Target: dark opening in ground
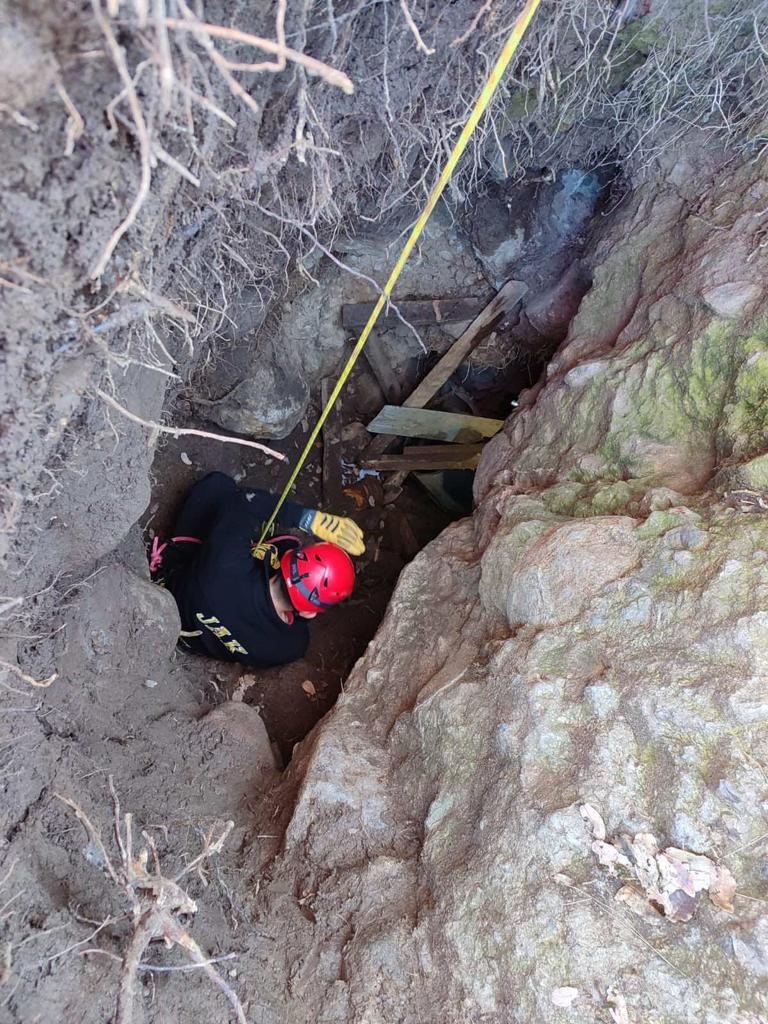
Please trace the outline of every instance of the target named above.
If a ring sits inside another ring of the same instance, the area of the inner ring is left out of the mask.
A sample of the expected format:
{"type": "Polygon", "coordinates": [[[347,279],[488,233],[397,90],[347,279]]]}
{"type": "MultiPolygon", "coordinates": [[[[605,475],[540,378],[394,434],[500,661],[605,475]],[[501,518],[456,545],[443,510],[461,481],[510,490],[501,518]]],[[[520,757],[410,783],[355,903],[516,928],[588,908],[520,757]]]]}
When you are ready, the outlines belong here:
{"type": "MultiPolygon", "coordinates": [[[[451,301],[482,309],[507,281],[520,281],[523,298],[510,304],[427,405],[434,410],[505,420],[522,390],[533,387],[566,331],[591,280],[579,258],[591,223],[607,197],[611,176],[572,170],[556,176],[536,172],[517,182],[495,182],[460,211],[441,210],[432,243],[443,262],[438,274],[423,255],[421,270],[396,295],[396,302],[417,321],[409,330],[391,315],[383,318],[351,375],[333,417],[340,450],[333,471],[324,470],[324,444],[319,439],[291,495],[302,504],[353,517],[365,532],[367,548],[357,563],[357,589],[343,608],[315,619],[307,658],[281,668],[257,672],[184,654],[209,703],[217,703],[239,687],[245,700],[258,708],[284,759],[335,701],[350,670],[376,632],[401,569],[452,520],[471,513],[473,468],[459,468],[392,479],[392,474],[366,469],[372,437],[366,428],[386,404],[399,406],[465,332],[473,320],[444,315],[451,301]]],[[[311,399],[301,421],[285,439],[268,443],[288,456],[287,464],[264,458],[259,452],[191,437],[166,443],[155,458],[153,500],[145,522],[146,531],[167,534],[189,486],[209,471],[223,470],[244,486],[280,492],[322,408],[324,391],[319,381],[284,379],[279,373],[269,378],[276,408],[290,403],[297,389],[306,388],[311,399]]],[[[267,329],[274,335],[275,324],[254,316],[245,300],[240,311],[240,329],[223,333],[192,387],[176,397],[174,421],[180,426],[221,425],[221,408],[242,383],[254,379],[253,352],[267,329]]],[[[393,234],[350,240],[338,246],[347,261],[362,256],[376,266],[393,234]]],[[[349,320],[340,366],[357,334],[353,319],[366,313],[346,302],[339,287],[326,301],[337,301],[336,321],[349,320]]],[[[292,283],[291,302],[307,292],[305,280],[292,283]]],[[[387,450],[395,454],[403,450],[403,440],[392,437],[387,450]]],[[[414,443],[428,447],[441,442],[422,439],[414,443]]],[[[252,401],[244,413],[240,402],[237,415],[251,415],[252,401]]],[[[276,363],[275,351],[262,358],[276,363]]],[[[350,297],[361,298],[359,286],[350,297]]]]}

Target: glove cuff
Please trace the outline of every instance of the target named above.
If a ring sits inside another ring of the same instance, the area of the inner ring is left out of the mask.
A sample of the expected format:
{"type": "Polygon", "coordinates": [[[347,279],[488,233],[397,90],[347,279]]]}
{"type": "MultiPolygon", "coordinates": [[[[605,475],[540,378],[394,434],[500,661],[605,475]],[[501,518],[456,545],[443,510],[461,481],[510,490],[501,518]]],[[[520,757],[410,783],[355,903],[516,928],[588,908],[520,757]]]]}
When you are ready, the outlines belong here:
{"type": "Polygon", "coordinates": [[[311,533],[312,522],[316,514],[316,510],[305,508],[301,514],[298,525],[300,529],[307,533],[311,533]]]}

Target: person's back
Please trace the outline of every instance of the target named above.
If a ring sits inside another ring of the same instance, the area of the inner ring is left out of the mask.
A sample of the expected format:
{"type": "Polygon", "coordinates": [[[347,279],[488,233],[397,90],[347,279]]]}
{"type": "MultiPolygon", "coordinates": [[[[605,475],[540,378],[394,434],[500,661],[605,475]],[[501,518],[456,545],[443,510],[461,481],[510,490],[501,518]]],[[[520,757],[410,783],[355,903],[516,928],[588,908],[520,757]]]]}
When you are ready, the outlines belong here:
{"type": "MultiPolygon", "coordinates": [[[[223,660],[236,660],[255,667],[277,666],[303,657],[309,643],[308,619],[346,597],[351,591],[355,575],[350,558],[341,550],[328,542],[303,548],[297,538],[284,537],[273,540],[254,558],[253,549],[262,522],[273,512],[277,498],[262,491],[242,491],[227,475],[214,472],[193,486],[178,519],[169,549],[156,547],[152,568],[176,599],[182,622],[181,642],[188,650],[223,660]],[[305,550],[316,551],[304,570],[297,570],[297,554],[305,550]],[[303,580],[313,580],[309,588],[303,580]]],[[[329,526],[359,552],[363,549],[361,532],[351,522],[286,501],[279,518],[285,526],[328,535],[329,526]]]]}

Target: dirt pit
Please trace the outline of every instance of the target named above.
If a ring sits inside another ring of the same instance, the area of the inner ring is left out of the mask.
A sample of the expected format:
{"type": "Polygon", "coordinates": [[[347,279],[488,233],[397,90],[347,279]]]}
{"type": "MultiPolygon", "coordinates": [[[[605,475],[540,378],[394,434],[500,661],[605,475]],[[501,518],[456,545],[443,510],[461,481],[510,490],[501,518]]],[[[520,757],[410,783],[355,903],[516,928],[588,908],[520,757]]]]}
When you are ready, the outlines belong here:
{"type": "MultiPolygon", "coordinates": [[[[216,662],[179,652],[178,656],[196,675],[206,677],[205,698],[213,706],[227,699],[238,687],[247,702],[257,708],[285,763],[290,757],[292,748],[333,705],[351,668],[374,635],[402,567],[450,522],[452,516],[438,508],[416,484],[408,482],[395,502],[384,504],[382,483],[372,477],[348,488],[355,496],[342,494],[330,503],[324,499],[322,473],[323,446],[319,441],[297,482],[293,497],[308,507],[325,508],[354,518],[366,535],[366,554],[356,560],[357,582],[355,592],[340,611],[319,617],[312,623],[310,651],[301,661],[279,668],[251,673],[242,666],[216,662]]],[[[167,537],[177,511],[189,487],[206,473],[216,470],[226,472],[242,485],[279,493],[310,432],[300,425],[286,440],[269,443],[288,457],[289,464],[267,459],[247,449],[191,437],[166,443],[157,455],[153,468],[154,487],[151,505],[143,524],[147,539],[155,532],[167,537]]],[[[355,424],[363,411],[357,383],[365,373],[356,372],[342,404],[344,418],[355,424]]],[[[321,411],[316,405],[308,413],[307,423],[321,411]]],[[[179,423],[188,419],[180,409],[179,423]]]]}
{"type": "MultiPolygon", "coordinates": [[[[376,632],[402,567],[452,520],[471,513],[472,471],[456,469],[432,484],[432,496],[418,473],[392,482],[391,475],[365,469],[373,438],[365,428],[386,404],[400,404],[464,332],[473,319],[441,318],[451,302],[480,311],[502,282],[517,279],[524,299],[513,303],[436,394],[429,408],[472,416],[505,419],[521,392],[534,386],[588,286],[588,274],[578,262],[590,221],[606,194],[608,178],[570,170],[553,180],[536,178],[476,198],[464,213],[463,225],[444,208],[434,216],[423,252],[408,266],[396,298],[404,311],[421,315],[417,326],[402,323],[392,312],[383,317],[349,379],[296,484],[292,497],[307,506],[354,517],[366,535],[366,554],[357,561],[358,587],[342,610],[319,617],[312,625],[312,640],[306,659],[281,668],[256,672],[179,653],[178,657],[201,683],[205,705],[216,706],[236,692],[260,712],[283,764],[290,759],[293,747],[333,705],[350,670],[376,632]]],[[[349,275],[325,259],[316,271],[322,296],[299,278],[292,282],[281,315],[266,324],[246,288],[217,344],[186,386],[177,390],[169,411],[174,426],[221,430],[222,425],[247,436],[258,436],[259,422],[297,422],[286,438],[267,442],[288,459],[284,463],[243,447],[192,437],[164,441],[154,460],[152,500],[142,523],[146,545],[155,533],[167,537],[189,486],[211,470],[225,471],[242,485],[280,493],[357,334],[346,318],[361,315],[355,304],[376,298],[368,281],[387,266],[399,222],[383,230],[341,246],[349,275]],[[305,343],[296,375],[284,372],[278,353],[297,339],[305,343]],[[322,388],[310,369],[322,375],[326,366],[332,366],[322,388]]],[[[404,440],[390,437],[389,451],[402,450],[404,440]]]]}

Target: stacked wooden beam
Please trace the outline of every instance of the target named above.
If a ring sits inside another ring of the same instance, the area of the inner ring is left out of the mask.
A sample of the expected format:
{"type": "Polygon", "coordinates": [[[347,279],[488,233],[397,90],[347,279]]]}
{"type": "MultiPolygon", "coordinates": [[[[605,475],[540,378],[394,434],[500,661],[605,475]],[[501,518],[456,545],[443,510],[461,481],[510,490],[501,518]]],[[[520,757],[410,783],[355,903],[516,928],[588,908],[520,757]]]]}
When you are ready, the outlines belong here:
{"type": "MultiPolygon", "coordinates": [[[[489,303],[477,312],[471,323],[445,354],[400,406],[386,405],[368,426],[370,432],[378,435],[367,448],[363,464],[368,468],[398,473],[402,476],[413,470],[432,469],[474,468],[479,460],[482,444],[500,430],[504,423],[500,420],[426,409],[442,387],[503,316],[509,314],[528,291],[527,285],[518,281],[508,281],[489,303]],[[439,446],[407,446],[401,455],[389,454],[398,439],[403,437],[450,442],[439,446]]],[[[427,316],[427,306],[433,309],[432,323],[437,322],[437,312],[446,320],[460,313],[466,314],[471,300],[435,300],[427,303],[400,303],[401,312],[427,316]]],[[[357,308],[368,304],[357,304],[354,308],[354,317],[363,316],[357,308]]]]}

